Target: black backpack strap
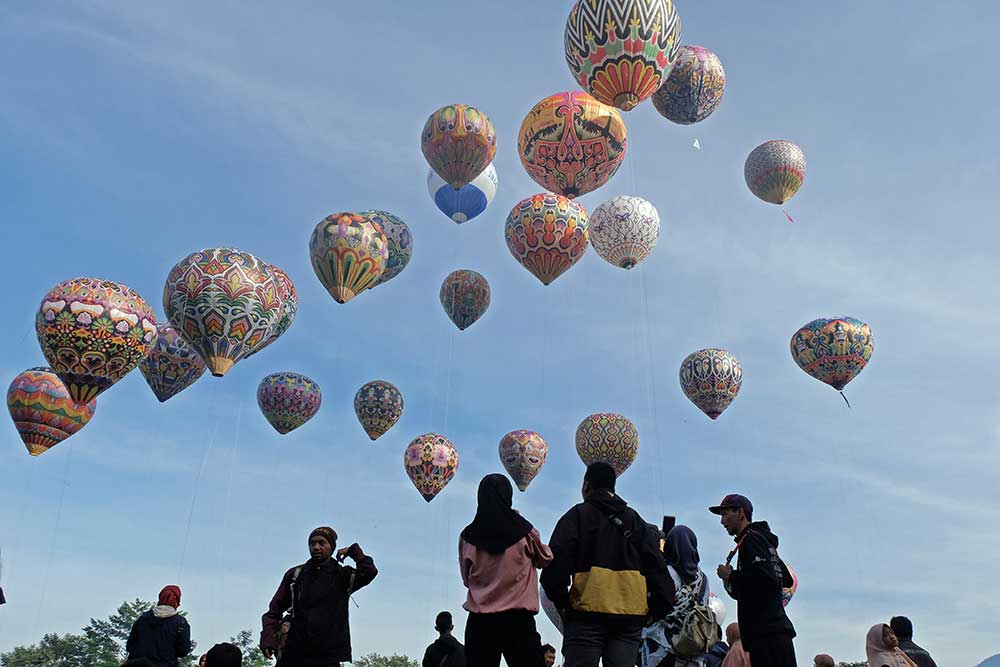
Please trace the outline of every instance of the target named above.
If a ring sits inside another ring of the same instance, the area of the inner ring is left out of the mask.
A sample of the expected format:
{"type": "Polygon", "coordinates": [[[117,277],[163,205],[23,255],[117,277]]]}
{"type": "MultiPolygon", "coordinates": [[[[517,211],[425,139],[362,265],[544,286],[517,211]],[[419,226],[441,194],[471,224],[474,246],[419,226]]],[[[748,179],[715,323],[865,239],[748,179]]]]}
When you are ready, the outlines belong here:
{"type": "Polygon", "coordinates": [[[295,614],[295,603],[297,596],[296,583],[303,567],[304,566],[297,566],[293,572],[292,580],[289,585],[291,596],[290,618],[294,618],[295,614]]]}

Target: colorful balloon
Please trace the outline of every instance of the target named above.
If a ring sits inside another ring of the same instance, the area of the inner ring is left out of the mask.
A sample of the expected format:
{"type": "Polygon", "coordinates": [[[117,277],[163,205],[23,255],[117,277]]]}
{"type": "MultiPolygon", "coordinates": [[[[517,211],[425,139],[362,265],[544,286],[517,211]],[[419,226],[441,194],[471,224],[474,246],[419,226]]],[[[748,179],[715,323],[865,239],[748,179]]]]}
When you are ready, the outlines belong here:
{"type": "Polygon", "coordinates": [[[795,361],[804,372],[840,391],[863,370],[873,354],[873,335],[868,324],[850,317],[839,317],[830,319],[816,319],[800,328],[792,337],[790,344],[791,353],[795,361]]]}
{"type": "Polygon", "coordinates": [[[160,402],[164,402],[179,393],[199,379],[206,370],[206,364],[192,347],[168,323],[160,323],[157,327],[157,339],[153,350],[142,362],[139,367],[146,381],[160,402]]]}
{"type": "Polygon", "coordinates": [[[153,310],[144,299],[128,287],[111,281],[81,276],[61,283],[45,294],[36,317],[36,334],[43,353],[53,371],[61,378],[73,400],[79,403],[87,403],[118,381],[139,364],[150,352],[155,343],[157,321],[153,310]]]}
{"type": "Polygon", "coordinates": [[[474,218],[485,211],[494,198],[498,187],[498,178],[495,166],[491,163],[486,169],[468,184],[457,190],[453,188],[431,169],[427,178],[428,190],[438,209],[454,221],[460,224],[474,218]]]}
{"type": "Polygon", "coordinates": [[[659,237],[660,225],[659,215],[655,207],[645,199],[633,196],[619,196],[600,204],[589,216],[589,239],[595,250],[603,259],[615,266],[626,269],[631,269],[643,260],[654,249],[659,237]]]}
{"type": "Polygon", "coordinates": [[[725,72],[719,59],[712,51],[700,46],[681,46],[677,60],[664,84],[652,96],[653,104],[659,113],[672,122],[684,125],[700,122],[713,113],[721,103],[726,83],[725,72]]]}
{"type": "Polygon", "coordinates": [[[711,348],[697,351],[687,356],[681,364],[679,374],[681,387],[688,399],[713,420],[717,419],[733,401],[740,391],[742,379],[742,369],[738,359],[726,350],[711,348]]]}
{"type": "Polygon", "coordinates": [[[464,330],[477,321],[486,311],[490,304],[490,286],[486,279],[476,271],[470,270],[456,270],[447,276],[443,282],[440,291],[440,301],[446,313],[449,317],[460,330],[464,330]]]}
{"type": "Polygon", "coordinates": [[[312,418],[320,409],[322,398],[320,387],[315,381],[301,374],[290,372],[277,372],[269,375],[262,379],[257,389],[257,402],[265,418],[279,433],[284,435],[301,426],[312,418]]]}
{"type": "Polygon", "coordinates": [[[96,399],[84,404],[78,403],[72,399],[63,381],[48,367],[37,367],[25,371],[14,378],[9,387],[7,395],[8,409],[17,430],[29,453],[33,456],[38,456],[77,432],[89,422],[96,409],[96,399]]]}
{"type": "Polygon", "coordinates": [[[789,566],[786,561],[785,565],[791,575],[793,582],[791,586],[782,589],[782,603],[783,607],[787,607],[790,602],[797,591],[798,585],[798,579],[797,575],[790,565],[789,566]]]}
{"type": "Polygon", "coordinates": [[[533,107],[522,123],[519,134],[518,149],[521,162],[530,177],[545,190],[571,198],[586,194],[604,185],[617,171],[624,160],[627,144],[626,128],[619,111],[582,92],[560,92],[544,99],[533,107]]]}
{"type": "Polygon", "coordinates": [[[388,256],[384,271],[374,286],[387,282],[402,272],[412,257],[413,237],[407,225],[399,218],[389,212],[378,210],[367,210],[359,214],[376,223],[382,230],[388,242],[388,256]]]}
{"type": "Polygon", "coordinates": [[[550,283],[576,263],[586,251],[588,244],[588,217],[584,208],[579,204],[563,196],[545,193],[524,199],[513,208],[506,221],[505,234],[508,247],[513,257],[546,285],[550,283]]]}
{"type": "Polygon", "coordinates": [[[381,227],[363,215],[347,212],[331,214],[317,225],[310,239],[310,259],[316,275],[335,301],[344,304],[363,291],[378,283],[385,270],[389,257],[389,242],[381,227]]]}
{"type": "Polygon", "coordinates": [[[567,64],[581,87],[602,102],[629,111],[649,97],[662,85],[675,63],[680,45],[681,22],[672,0],[577,0],[567,20],[564,41],[567,64]]]}
{"type": "Polygon", "coordinates": [[[578,455],[587,466],[599,461],[607,463],[612,466],[618,476],[624,473],[637,457],[639,446],[639,436],[636,428],[630,420],[620,414],[608,413],[597,413],[589,416],[580,423],[576,432],[576,447],[578,455]]]}
{"type": "Polygon", "coordinates": [[[403,397],[397,388],[389,382],[376,380],[365,384],[357,392],[354,401],[355,412],[362,426],[372,441],[376,440],[392,428],[402,415],[404,407],[403,397]]]}
{"type": "Polygon", "coordinates": [[[762,144],[752,151],[746,161],[744,170],[745,180],[752,193],[763,201],[779,205],[783,204],[794,196],[803,183],[806,171],[806,162],[804,154],[800,147],[790,141],[782,140],[772,140],[762,144]]]}
{"type": "Polygon", "coordinates": [[[543,587],[539,584],[539,594],[540,604],[547,617],[560,634],[564,634],[564,629],[562,619],[559,615],[558,611],[546,594],[543,587]]]}
{"type": "Polygon", "coordinates": [[[174,266],[166,280],[163,297],[164,309],[172,326],[198,353],[214,376],[222,377],[239,361],[256,351],[268,342],[287,313],[287,299],[282,300],[282,295],[287,295],[287,288],[277,276],[273,266],[249,253],[229,248],[208,248],[189,255],[174,266]]]}
{"type": "Polygon", "coordinates": [[[528,430],[515,430],[505,435],[501,440],[499,446],[499,456],[502,464],[519,490],[523,492],[540,471],[546,460],[548,449],[547,443],[538,433],[528,430]]]}
{"type": "Polygon", "coordinates": [[[446,437],[433,433],[428,433],[415,438],[407,448],[404,454],[404,466],[411,481],[423,497],[428,503],[436,497],[453,478],[457,470],[459,462],[459,455],[453,444],[446,437]]]}
{"type": "Polygon", "coordinates": [[[297,291],[289,276],[280,268],[272,264],[270,267],[278,284],[278,298],[281,305],[279,321],[260,345],[246,355],[246,359],[268,347],[289,329],[297,311],[297,291]]]}
{"type": "Polygon", "coordinates": [[[483,172],[492,161],[496,152],[497,142],[495,130],[489,118],[476,108],[461,104],[444,106],[428,118],[421,135],[422,152],[433,170],[454,189],[458,190],[467,185],[483,172]]]}

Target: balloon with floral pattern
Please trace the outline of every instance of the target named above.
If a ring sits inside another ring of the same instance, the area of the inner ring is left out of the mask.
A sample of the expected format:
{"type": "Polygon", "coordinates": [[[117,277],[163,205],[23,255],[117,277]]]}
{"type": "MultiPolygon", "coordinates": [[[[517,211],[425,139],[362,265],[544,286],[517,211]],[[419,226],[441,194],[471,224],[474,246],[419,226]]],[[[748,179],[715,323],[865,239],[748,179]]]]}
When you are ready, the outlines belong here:
{"type": "Polygon", "coordinates": [[[413,238],[409,228],[401,219],[389,212],[380,210],[369,210],[359,213],[379,225],[388,242],[388,254],[385,269],[375,285],[383,284],[400,274],[411,259],[413,250],[413,238]]]}
{"type": "Polygon", "coordinates": [[[805,157],[801,148],[792,142],[784,140],[772,140],[762,144],[752,151],[745,162],[744,172],[746,184],[754,195],[766,202],[778,205],[783,204],[793,197],[803,184],[807,166],[805,157]]]}
{"type": "Polygon", "coordinates": [[[513,208],[506,221],[505,234],[508,247],[515,259],[546,285],[550,283],[574,265],[585,254],[588,244],[588,217],[584,208],[578,203],[560,195],[544,193],[524,199],[513,208]]]}
{"type": "Polygon", "coordinates": [[[18,432],[29,453],[33,456],[38,456],[79,431],[90,421],[96,409],[96,398],[83,405],[73,400],[62,380],[48,367],[38,367],[24,371],[14,378],[9,387],[7,395],[8,410],[18,432]]]}
{"type": "Polygon", "coordinates": [[[540,471],[546,461],[548,450],[547,442],[537,433],[530,430],[515,430],[505,435],[501,440],[499,446],[499,456],[502,464],[519,490],[523,492],[540,471]]]}
{"type": "Polygon", "coordinates": [[[354,401],[354,409],[361,424],[372,441],[376,440],[392,428],[402,415],[404,407],[403,396],[393,384],[385,381],[376,380],[367,383],[360,388],[356,394],[354,401]]]}
{"type": "Polygon", "coordinates": [[[460,330],[464,330],[473,324],[485,313],[489,306],[491,293],[489,284],[485,278],[476,271],[463,269],[454,271],[445,278],[440,289],[439,299],[447,315],[460,330]]]}
{"type": "Polygon", "coordinates": [[[852,317],[837,317],[829,319],[822,318],[811,321],[802,327],[791,337],[790,350],[794,360],[804,372],[840,391],[865,368],[873,353],[873,337],[870,325],[852,317]]]}
{"type": "Polygon", "coordinates": [[[576,449],[581,460],[588,466],[596,462],[605,462],[613,467],[618,477],[624,473],[636,459],[639,448],[639,435],[635,426],[628,418],[616,413],[597,413],[589,416],[580,423],[576,432],[576,449]]]}
{"type": "Polygon", "coordinates": [[[428,433],[415,438],[406,449],[404,455],[404,467],[411,481],[421,495],[428,503],[436,497],[453,478],[458,468],[459,456],[455,446],[445,437],[435,433],[428,433]]]}
{"type": "Polygon", "coordinates": [[[680,47],[677,61],[666,81],[652,97],[653,104],[659,113],[672,122],[684,125],[700,122],[713,113],[721,103],[726,83],[725,72],[717,55],[702,46],[685,46],[680,47]]]}
{"type": "Polygon", "coordinates": [[[151,352],[139,366],[140,370],[146,381],[160,402],[165,402],[191,385],[202,376],[207,366],[198,354],[176,331],[169,323],[160,323],[157,327],[157,337],[156,344],[151,352]]]}
{"type": "Polygon", "coordinates": [[[311,263],[317,276],[334,300],[342,304],[352,299],[363,291],[377,284],[384,272],[389,258],[389,241],[380,226],[361,214],[346,212],[339,212],[328,216],[316,226],[309,243],[311,263]]]}
{"type": "Polygon", "coordinates": [[[260,409],[267,420],[280,434],[286,434],[308,422],[320,409],[322,398],[320,387],[315,381],[301,374],[292,372],[277,372],[269,375],[262,379],[257,389],[257,401],[260,409]]]}
{"type": "Polygon", "coordinates": [[[640,197],[623,195],[601,203],[590,215],[588,228],[590,243],[601,257],[618,268],[631,269],[645,259],[655,248],[660,232],[660,220],[656,208],[648,201],[640,197]]]}
{"type": "Polygon", "coordinates": [[[680,366],[679,375],[681,387],[688,399],[713,420],[717,419],[736,397],[740,391],[742,380],[742,368],[737,358],[728,351],[714,348],[709,348],[696,351],[685,358],[680,366]]]}
{"type": "Polygon", "coordinates": [[[280,305],[280,316],[277,323],[259,346],[247,354],[247,358],[256,354],[269,346],[289,329],[297,311],[297,291],[289,276],[280,268],[272,264],[270,267],[278,286],[278,297],[280,305]]]}
{"type": "Polygon", "coordinates": [[[421,135],[421,149],[430,167],[455,190],[461,189],[482,173],[492,161],[497,149],[496,133],[490,119],[482,112],[474,107],[462,104],[455,104],[442,107],[431,115],[426,122],[421,135]]]}

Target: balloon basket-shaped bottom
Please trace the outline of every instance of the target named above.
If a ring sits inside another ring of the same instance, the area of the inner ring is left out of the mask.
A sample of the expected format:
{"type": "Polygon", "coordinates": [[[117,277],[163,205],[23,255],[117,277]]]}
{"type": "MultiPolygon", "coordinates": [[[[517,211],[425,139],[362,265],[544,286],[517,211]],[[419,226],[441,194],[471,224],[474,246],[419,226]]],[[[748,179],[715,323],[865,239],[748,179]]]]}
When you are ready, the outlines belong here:
{"type": "Polygon", "coordinates": [[[639,97],[633,93],[627,92],[625,93],[621,93],[616,96],[614,100],[614,106],[625,111],[629,111],[635,108],[639,103],[639,97]]]}
{"type": "Polygon", "coordinates": [[[354,298],[357,294],[352,290],[343,286],[334,286],[328,289],[329,293],[337,303],[343,304],[354,298]]]}
{"type": "Polygon", "coordinates": [[[212,375],[216,377],[223,377],[233,366],[235,362],[231,359],[223,357],[214,356],[205,358],[205,362],[212,375]]]}

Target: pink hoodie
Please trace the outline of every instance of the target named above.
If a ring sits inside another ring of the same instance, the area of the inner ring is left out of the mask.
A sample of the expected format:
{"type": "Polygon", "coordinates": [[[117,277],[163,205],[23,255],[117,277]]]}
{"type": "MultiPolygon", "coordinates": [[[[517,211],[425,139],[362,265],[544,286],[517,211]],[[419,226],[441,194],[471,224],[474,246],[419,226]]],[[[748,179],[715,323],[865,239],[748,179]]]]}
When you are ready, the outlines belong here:
{"type": "Polygon", "coordinates": [[[459,558],[463,583],[468,589],[467,599],[462,608],[473,613],[495,613],[513,610],[526,610],[535,613],[539,612],[538,581],[536,569],[542,568],[552,561],[553,555],[548,546],[543,543],[537,530],[533,528],[527,536],[508,548],[500,555],[492,554],[460,539],[459,546],[459,558]]]}

